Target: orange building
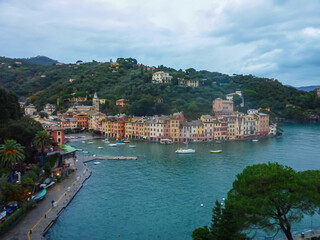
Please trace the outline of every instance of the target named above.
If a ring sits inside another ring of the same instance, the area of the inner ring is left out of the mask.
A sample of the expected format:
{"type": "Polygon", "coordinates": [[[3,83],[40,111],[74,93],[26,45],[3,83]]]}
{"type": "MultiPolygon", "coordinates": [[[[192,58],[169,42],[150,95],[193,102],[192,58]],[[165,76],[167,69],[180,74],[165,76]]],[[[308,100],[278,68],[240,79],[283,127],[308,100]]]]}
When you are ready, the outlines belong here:
{"type": "Polygon", "coordinates": [[[129,102],[128,100],[124,99],[120,99],[116,101],[116,105],[122,107],[126,106],[129,102]]]}
{"type": "Polygon", "coordinates": [[[106,120],[109,128],[109,131],[105,134],[110,137],[120,138],[125,136],[125,125],[126,121],[130,118],[127,115],[123,114],[119,114],[117,115],[106,118],[108,119],[106,120]]]}
{"type": "Polygon", "coordinates": [[[77,123],[77,127],[86,128],[88,128],[88,117],[85,115],[78,115],[73,118],[75,118],[77,123]]]}

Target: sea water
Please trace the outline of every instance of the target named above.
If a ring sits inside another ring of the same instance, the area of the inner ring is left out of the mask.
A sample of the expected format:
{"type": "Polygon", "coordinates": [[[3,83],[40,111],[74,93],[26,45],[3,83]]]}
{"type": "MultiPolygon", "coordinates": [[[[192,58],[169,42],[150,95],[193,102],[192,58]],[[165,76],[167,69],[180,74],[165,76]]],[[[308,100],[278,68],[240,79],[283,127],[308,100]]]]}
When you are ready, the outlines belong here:
{"type": "MultiPolygon", "coordinates": [[[[191,239],[192,232],[195,228],[210,224],[213,204],[216,199],[222,202],[237,176],[246,166],[259,163],[276,162],[287,165],[298,171],[310,169],[320,169],[320,124],[290,124],[283,127],[284,131],[283,137],[268,138],[255,142],[249,141],[229,142],[218,144],[201,143],[164,145],[154,143],[134,142],[137,148],[130,148],[128,144],[112,147],[100,140],[93,140],[93,144],[82,143],[81,141],[71,143],[76,147],[90,152],[87,155],[139,156],[138,161],[101,160],[101,164],[97,165],[87,163],[92,170],[92,175],[59,218],[47,235],[47,239],[53,240],[72,239],[122,239],[129,240],[156,239],[167,240],[171,239],[180,240],[191,239]],[[181,147],[193,148],[197,151],[193,154],[176,154],[175,150],[181,147]],[[213,154],[208,151],[223,149],[221,154],[213,154]]],[[[300,232],[311,227],[316,227],[320,225],[320,216],[304,217],[301,222],[293,225],[293,231],[300,232]]],[[[258,232],[255,239],[264,239],[267,234],[258,232]]]]}

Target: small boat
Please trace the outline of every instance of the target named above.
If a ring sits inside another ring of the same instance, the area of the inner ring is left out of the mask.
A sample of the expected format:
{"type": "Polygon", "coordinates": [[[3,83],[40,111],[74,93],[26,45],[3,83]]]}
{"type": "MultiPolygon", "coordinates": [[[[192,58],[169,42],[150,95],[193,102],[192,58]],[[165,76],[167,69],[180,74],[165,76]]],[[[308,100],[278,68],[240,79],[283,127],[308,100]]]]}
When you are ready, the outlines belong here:
{"type": "Polygon", "coordinates": [[[135,145],[129,145],[130,148],[135,148],[137,146],[135,145]]]}
{"type": "Polygon", "coordinates": [[[220,141],[215,141],[215,143],[219,144],[223,143],[220,141]]]}
{"type": "Polygon", "coordinates": [[[125,143],[130,143],[130,141],[128,140],[125,140],[121,142],[125,143]]]}
{"type": "Polygon", "coordinates": [[[100,149],[104,148],[100,146],[96,148],[100,149]]]}
{"type": "Polygon", "coordinates": [[[44,198],[47,192],[46,188],[45,190],[44,188],[42,191],[33,198],[33,202],[37,203],[38,202],[44,198]]]}
{"type": "Polygon", "coordinates": [[[160,142],[160,144],[173,144],[173,141],[170,139],[161,139],[160,142]]]}
{"type": "Polygon", "coordinates": [[[44,189],[48,188],[56,183],[55,181],[54,181],[50,178],[46,178],[42,184],[41,183],[40,188],[44,188],[44,189]]]}
{"type": "Polygon", "coordinates": [[[85,143],[85,141],[82,141],[82,143],[85,143]]]}
{"type": "Polygon", "coordinates": [[[122,142],[118,142],[115,144],[119,145],[123,145],[124,143],[122,142]]]}
{"type": "Polygon", "coordinates": [[[96,165],[100,164],[100,162],[94,162],[94,165],[96,165]]]}
{"type": "Polygon", "coordinates": [[[260,140],[256,139],[253,139],[252,142],[258,142],[260,140]]]}
{"type": "Polygon", "coordinates": [[[77,151],[82,151],[84,149],[77,149],[77,151]]]}
{"type": "Polygon", "coordinates": [[[88,144],[92,144],[94,142],[88,142],[88,144]]]}
{"type": "Polygon", "coordinates": [[[195,153],[195,150],[193,149],[185,149],[179,148],[181,149],[178,149],[174,152],[177,153],[182,154],[195,153]]]}
{"type": "Polygon", "coordinates": [[[221,150],[210,150],[210,153],[221,153],[223,151],[221,150]]]}
{"type": "Polygon", "coordinates": [[[118,146],[116,145],[118,144],[109,144],[109,146],[114,147],[118,146]]]}
{"type": "Polygon", "coordinates": [[[188,143],[189,142],[184,142],[182,143],[187,145],[188,143]]]}
{"type": "Polygon", "coordinates": [[[82,152],[87,154],[88,153],[90,152],[86,151],[82,151],[82,152]]]}
{"type": "Polygon", "coordinates": [[[106,140],[105,139],[105,143],[110,143],[110,141],[106,140]]]}

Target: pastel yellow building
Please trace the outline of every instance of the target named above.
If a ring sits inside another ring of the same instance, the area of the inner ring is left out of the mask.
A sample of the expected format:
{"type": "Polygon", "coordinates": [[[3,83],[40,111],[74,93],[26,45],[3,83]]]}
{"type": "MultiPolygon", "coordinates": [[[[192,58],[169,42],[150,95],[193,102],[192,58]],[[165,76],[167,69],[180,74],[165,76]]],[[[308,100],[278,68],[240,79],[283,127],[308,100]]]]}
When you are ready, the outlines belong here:
{"type": "Polygon", "coordinates": [[[199,80],[194,79],[190,79],[178,78],[178,85],[182,86],[193,87],[198,87],[199,85],[199,80]]]}
{"type": "Polygon", "coordinates": [[[154,73],[152,78],[152,82],[155,83],[170,83],[172,79],[172,76],[169,75],[169,73],[166,73],[162,71],[161,71],[154,73]]]}

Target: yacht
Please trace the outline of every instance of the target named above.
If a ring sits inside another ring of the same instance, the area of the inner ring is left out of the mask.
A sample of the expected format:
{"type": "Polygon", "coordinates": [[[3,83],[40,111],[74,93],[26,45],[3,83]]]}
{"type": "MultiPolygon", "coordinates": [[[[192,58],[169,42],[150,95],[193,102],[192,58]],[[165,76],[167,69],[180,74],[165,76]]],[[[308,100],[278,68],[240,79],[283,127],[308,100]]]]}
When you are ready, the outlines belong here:
{"type": "Polygon", "coordinates": [[[179,148],[181,149],[178,149],[174,152],[180,154],[184,154],[195,153],[195,150],[193,149],[185,149],[179,148]]]}

